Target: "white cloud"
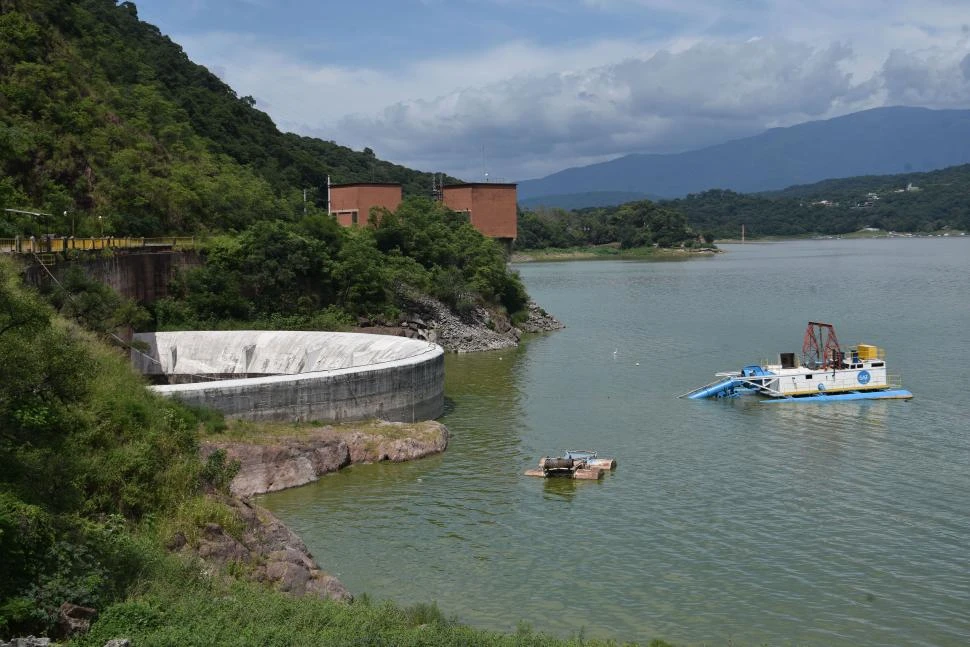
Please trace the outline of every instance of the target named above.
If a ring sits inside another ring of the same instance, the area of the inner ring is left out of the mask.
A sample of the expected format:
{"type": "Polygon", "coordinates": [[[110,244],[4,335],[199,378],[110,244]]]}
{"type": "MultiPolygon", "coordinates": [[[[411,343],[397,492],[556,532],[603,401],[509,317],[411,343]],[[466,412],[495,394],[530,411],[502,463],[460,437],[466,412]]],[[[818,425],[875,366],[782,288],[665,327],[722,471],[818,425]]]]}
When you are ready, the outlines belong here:
{"type": "Polygon", "coordinates": [[[371,147],[380,157],[426,170],[442,170],[471,180],[480,177],[483,145],[491,177],[518,180],[638,151],[661,152],[684,150],[811,119],[825,118],[880,105],[919,105],[937,108],[970,108],[970,20],[964,0],[925,0],[918,5],[900,0],[749,0],[726,5],[718,0],[578,0],[587,10],[667,20],[673,26],[662,39],[600,38],[544,46],[522,38],[457,56],[441,56],[356,67],[301,59],[253,34],[210,33],[176,38],[193,59],[214,68],[241,95],[253,95],[282,128],[337,141],[356,148],[371,147]]]}
{"type": "Polygon", "coordinates": [[[881,73],[889,102],[894,104],[917,105],[935,108],[966,108],[970,103],[970,53],[958,58],[960,53],[935,51],[913,53],[893,49],[883,66],[881,73]]]}
{"type": "Polygon", "coordinates": [[[681,150],[760,130],[766,123],[786,118],[800,120],[827,115],[838,101],[866,99],[860,88],[839,65],[852,55],[850,48],[836,43],[821,49],[782,40],[757,39],[742,43],[698,44],[676,53],[664,50],[647,56],[575,72],[518,76],[480,87],[458,90],[434,99],[398,102],[374,115],[349,115],[340,121],[341,130],[357,140],[368,136],[392,158],[442,159],[467,173],[478,165],[462,165],[462,155],[486,145],[495,165],[513,170],[501,174],[521,179],[527,169],[545,173],[562,167],[564,158],[600,159],[640,150],[681,150]],[[527,156],[547,160],[525,166],[518,160],[527,156]]]}

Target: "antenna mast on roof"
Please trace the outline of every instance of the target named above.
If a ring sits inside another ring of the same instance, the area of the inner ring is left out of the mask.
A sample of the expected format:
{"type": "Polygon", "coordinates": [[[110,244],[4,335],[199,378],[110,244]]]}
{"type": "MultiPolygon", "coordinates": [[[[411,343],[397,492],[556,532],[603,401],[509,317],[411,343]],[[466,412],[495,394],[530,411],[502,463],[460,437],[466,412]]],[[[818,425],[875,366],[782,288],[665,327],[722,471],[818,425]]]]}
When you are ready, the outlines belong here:
{"type": "Polygon", "coordinates": [[[488,175],[486,163],[486,149],[484,143],[482,146],[482,165],[483,181],[487,183],[488,181],[488,175]]]}
{"type": "Polygon", "coordinates": [[[440,202],[443,198],[443,174],[433,173],[432,178],[432,200],[440,202]]]}

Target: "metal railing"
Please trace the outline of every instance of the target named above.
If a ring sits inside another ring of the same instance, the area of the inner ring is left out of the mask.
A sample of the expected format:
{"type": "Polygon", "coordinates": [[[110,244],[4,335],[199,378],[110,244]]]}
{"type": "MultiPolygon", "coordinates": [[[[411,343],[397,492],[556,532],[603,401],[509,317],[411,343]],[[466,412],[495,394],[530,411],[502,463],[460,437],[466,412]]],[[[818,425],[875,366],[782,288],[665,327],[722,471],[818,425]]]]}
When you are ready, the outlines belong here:
{"type": "Polygon", "coordinates": [[[114,249],[167,249],[178,250],[195,249],[197,245],[196,239],[192,237],[111,237],[85,238],[43,236],[33,237],[0,238],[0,253],[35,254],[54,254],[67,252],[72,250],[87,251],[114,249]]]}

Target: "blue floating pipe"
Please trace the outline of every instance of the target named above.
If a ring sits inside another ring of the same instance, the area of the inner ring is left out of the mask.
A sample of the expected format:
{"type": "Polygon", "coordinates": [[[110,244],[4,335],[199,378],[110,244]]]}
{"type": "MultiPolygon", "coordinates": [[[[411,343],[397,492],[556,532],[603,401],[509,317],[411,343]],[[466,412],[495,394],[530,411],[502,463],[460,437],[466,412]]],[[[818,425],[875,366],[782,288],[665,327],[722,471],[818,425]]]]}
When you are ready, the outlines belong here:
{"type": "Polygon", "coordinates": [[[816,395],[797,397],[783,397],[764,399],[761,403],[818,403],[859,400],[892,399],[910,399],[914,396],[910,391],[903,389],[888,389],[888,390],[841,393],[830,394],[820,393],[816,395]]]}
{"type": "Polygon", "coordinates": [[[713,384],[693,392],[688,395],[688,399],[701,399],[727,397],[731,397],[736,395],[735,390],[737,387],[742,385],[742,381],[735,378],[727,378],[724,380],[713,384]]]}

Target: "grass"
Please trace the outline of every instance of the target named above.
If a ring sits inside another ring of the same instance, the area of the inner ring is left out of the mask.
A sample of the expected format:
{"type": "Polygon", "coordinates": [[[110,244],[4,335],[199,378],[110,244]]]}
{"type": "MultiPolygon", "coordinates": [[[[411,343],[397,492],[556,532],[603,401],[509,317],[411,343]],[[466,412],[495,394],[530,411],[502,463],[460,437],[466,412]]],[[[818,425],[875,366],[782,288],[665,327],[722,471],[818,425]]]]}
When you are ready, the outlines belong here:
{"type": "Polygon", "coordinates": [[[295,440],[308,439],[325,430],[338,436],[359,433],[381,437],[391,440],[410,438],[421,440],[428,439],[440,433],[440,424],[434,421],[423,421],[412,423],[390,423],[378,420],[369,420],[339,424],[324,424],[317,422],[256,422],[240,420],[229,420],[222,431],[206,434],[202,439],[223,442],[229,441],[251,444],[272,444],[286,440],[295,440]]]}
{"type": "Polygon", "coordinates": [[[194,547],[199,545],[205,526],[209,523],[219,524],[230,536],[241,539],[245,529],[243,523],[229,507],[215,499],[203,496],[195,496],[184,500],[170,515],[152,521],[151,534],[158,542],[167,543],[180,533],[184,536],[187,544],[194,547]]]}
{"type": "MultiPolygon", "coordinates": [[[[275,592],[257,584],[241,582],[202,570],[190,562],[167,556],[155,564],[151,579],[145,580],[140,590],[126,600],[103,610],[90,632],[69,643],[80,647],[100,647],[112,638],[126,638],[139,647],[178,645],[182,647],[219,645],[230,646],[271,645],[290,646],[312,645],[381,646],[454,646],[610,645],[617,643],[587,640],[580,636],[565,640],[534,632],[521,622],[518,633],[504,634],[467,627],[444,615],[434,603],[402,607],[386,602],[372,603],[366,596],[350,604],[310,598],[297,598],[275,592]]],[[[669,647],[665,642],[653,641],[650,647],[669,647]]]]}

